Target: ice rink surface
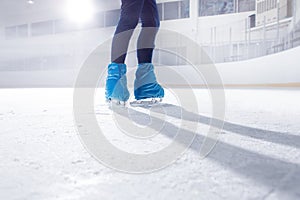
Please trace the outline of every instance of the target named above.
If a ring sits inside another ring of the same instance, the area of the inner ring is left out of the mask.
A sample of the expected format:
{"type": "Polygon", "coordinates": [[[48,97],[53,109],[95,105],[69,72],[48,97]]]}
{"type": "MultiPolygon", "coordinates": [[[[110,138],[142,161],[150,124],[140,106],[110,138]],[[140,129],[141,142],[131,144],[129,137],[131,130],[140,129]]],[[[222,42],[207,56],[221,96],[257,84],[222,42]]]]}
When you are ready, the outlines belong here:
{"type": "MultiPolygon", "coordinates": [[[[199,153],[193,144],[184,155],[171,165],[161,170],[148,174],[141,174],[137,175],[118,172],[104,166],[94,159],[82,145],[75,126],[73,116],[73,89],[43,89],[0,89],[0,199],[26,199],[30,200],[51,199],[162,199],[267,199],[300,199],[300,90],[292,89],[226,89],[226,112],[224,130],[219,134],[219,142],[206,159],[199,159],[199,153]]],[[[118,129],[111,118],[111,112],[104,103],[103,96],[103,90],[99,89],[95,99],[95,111],[99,125],[106,131],[106,135],[115,144],[128,151],[143,153],[151,152],[158,148],[164,148],[172,138],[168,138],[162,133],[158,135],[161,139],[137,148],[118,133],[118,129]]],[[[205,89],[194,89],[199,105],[199,113],[190,113],[191,119],[195,117],[199,119],[200,127],[196,134],[203,135],[207,127],[211,112],[211,105],[209,95],[205,89]]],[[[174,101],[168,93],[164,101],[172,115],[167,118],[168,123],[176,125],[177,115],[174,101]]]]}

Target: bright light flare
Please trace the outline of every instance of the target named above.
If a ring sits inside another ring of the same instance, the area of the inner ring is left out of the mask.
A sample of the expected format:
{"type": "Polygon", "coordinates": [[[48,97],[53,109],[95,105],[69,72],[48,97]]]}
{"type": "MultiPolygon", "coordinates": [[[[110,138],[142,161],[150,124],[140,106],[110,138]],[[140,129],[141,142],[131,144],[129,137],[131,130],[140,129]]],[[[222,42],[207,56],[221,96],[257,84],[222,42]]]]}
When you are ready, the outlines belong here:
{"type": "Polygon", "coordinates": [[[32,0],[28,0],[27,3],[30,4],[34,4],[34,1],[32,0]]]}
{"type": "Polygon", "coordinates": [[[94,7],[91,1],[92,0],[68,0],[67,3],[66,11],[68,19],[76,23],[81,24],[91,21],[93,17],[94,11],[95,13],[94,7]]]}

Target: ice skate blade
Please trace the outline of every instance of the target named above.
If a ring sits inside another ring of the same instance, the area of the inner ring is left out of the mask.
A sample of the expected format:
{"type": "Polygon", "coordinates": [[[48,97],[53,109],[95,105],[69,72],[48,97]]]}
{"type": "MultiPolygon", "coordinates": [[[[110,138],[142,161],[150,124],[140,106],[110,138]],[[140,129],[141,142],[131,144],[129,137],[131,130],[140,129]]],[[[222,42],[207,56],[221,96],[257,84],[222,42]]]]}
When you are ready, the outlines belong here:
{"type": "Polygon", "coordinates": [[[152,99],[148,99],[138,100],[130,102],[130,105],[133,107],[150,107],[159,105],[162,101],[162,98],[150,98],[152,99]]]}
{"type": "Polygon", "coordinates": [[[109,99],[111,100],[107,100],[107,102],[110,108],[125,108],[127,106],[127,102],[126,101],[122,101],[114,99],[109,99]]]}

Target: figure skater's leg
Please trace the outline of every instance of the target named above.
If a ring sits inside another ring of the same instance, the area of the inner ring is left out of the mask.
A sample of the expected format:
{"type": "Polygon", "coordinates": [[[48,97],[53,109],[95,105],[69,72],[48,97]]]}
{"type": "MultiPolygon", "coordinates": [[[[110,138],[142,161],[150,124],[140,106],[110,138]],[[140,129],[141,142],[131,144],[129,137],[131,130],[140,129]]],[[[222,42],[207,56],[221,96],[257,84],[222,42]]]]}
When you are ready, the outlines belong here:
{"type": "Polygon", "coordinates": [[[127,86],[127,79],[126,75],[127,69],[125,64],[124,64],[128,47],[129,42],[133,32],[136,27],[138,23],[141,12],[143,6],[144,0],[122,0],[121,13],[120,19],[116,29],[112,44],[111,55],[111,63],[108,67],[108,73],[106,81],[105,96],[108,101],[114,100],[121,101],[127,101],[130,95],[127,86]]]}
{"type": "Polygon", "coordinates": [[[153,52],[155,45],[155,41],[156,35],[160,25],[159,17],[158,12],[157,5],[155,0],[145,0],[143,8],[141,14],[142,28],[141,32],[139,36],[137,49],[138,48],[137,54],[138,58],[138,68],[136,72],[136,78],[134,84],[134,94],[136,99],[138,100],[152,98],[164,98],[164,90],[157,81],[154,71],[154,67],[152,63],[152,58],[153,52]]]}
{"type": "Polygon", "coordinates": [[[111,58],[112,63],[124,63],[126,58],[126,55],[129,43],[130,40],[134,30],[138,24],[142,9],[144,4],[144,0],[122,0],[121,12],[120,19],[117,26],[112,43],[111,58]]]}

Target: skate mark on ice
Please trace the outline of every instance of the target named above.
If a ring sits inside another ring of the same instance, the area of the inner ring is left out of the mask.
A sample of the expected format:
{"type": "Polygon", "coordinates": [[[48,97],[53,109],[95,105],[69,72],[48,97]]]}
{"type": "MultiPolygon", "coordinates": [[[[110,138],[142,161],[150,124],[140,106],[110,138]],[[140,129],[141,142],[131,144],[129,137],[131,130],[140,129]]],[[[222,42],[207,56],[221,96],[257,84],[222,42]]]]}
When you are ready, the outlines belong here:
{"type": "MultiPolygon", "coordinates": [[[[233,123],[224,121],[223,130],[232,132],[241,135],[254,138],[278,144],[285,145],[297,148],[300,148],[300,136],[287,133],[273,131],[269,130],[261,129],[233,123]]],[[[220,121],[218,119],[214,119],[206,116],[187,111],[185,109],[175,105],[169,104],[168,106],[164,106],[166,114],[172,117],[181,119],[183,115],[187,117],[183,120],[187,120],[202,123],[208,125],[211,123],[212,126],[214,126],[214,122],[220,121]],[[180,114],[184,111],[184,115],[180,114]]],[[[151,111],[163,113],[159,110],[155,108],[151,111]]]]}
{"type": "MultiPolygon", "coordinates": [[[[206,158],[216,162],[225,168],[246,177],[265,185],[269,187],[269,190],[273,190],[274,188],[282,193],[287,197],[292,199],[296,199],[299,197],[298,190],[298,186],[300,183],[300,166],[297,164],[278,159],[264,155],[220,141],[219,140],[213,151],[206,158]],[[286,180],[287,175],[293,170],[293,177],[286,180]]],[[[177,131],[178,127],[171,123],[165,121],[166,128],[158,130],[156,126],[148,126],[169,138],[173,138],[174,134],[177,131]]],[[[197,133],[195,139],[189,149],[199,153],[203,142],[207,138],[197,133]]],[[[195,134],[188,130],[182,129],[183,133],[187,135],[188,138],[195,134]]],[[[152,116],[152,120],[160,121],[161,119],[152,116]]],[[[197,116],[198,119],[200,117],[194,114],[190,117],[193,119],[197,116]]],[[[203,118],[209,123],[210,118],[203,118]]],[[[122,111],[119,114],[126,116],[122,111]]],[[[140,112],[140,115],[146,114],[141,112],[140,112]]]]}

